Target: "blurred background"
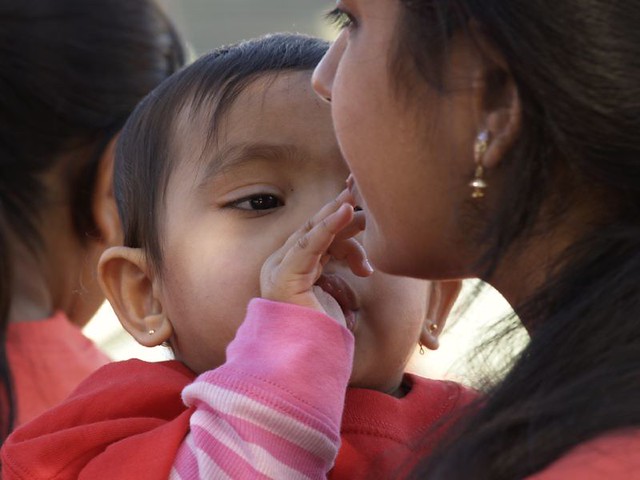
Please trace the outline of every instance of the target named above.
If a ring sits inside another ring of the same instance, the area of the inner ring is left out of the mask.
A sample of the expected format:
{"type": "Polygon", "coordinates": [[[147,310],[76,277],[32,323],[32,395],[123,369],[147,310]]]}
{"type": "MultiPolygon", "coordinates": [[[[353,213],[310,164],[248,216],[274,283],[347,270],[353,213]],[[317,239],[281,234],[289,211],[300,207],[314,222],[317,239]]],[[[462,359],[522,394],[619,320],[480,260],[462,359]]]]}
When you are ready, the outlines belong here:
{"type": "MultiPolygon", "coordinates": [[[[195,57],[221,45],[235,42],[268,33],[290,31],[310,34],[332,40],[336,32],[324,19],[324,15],[336,2],[321,0],[159,0],[161,4],[178,26],[195,57]]],[[[495,291],[485,288],[470,309],[455,309],[441,340],[441,348],[435,352],[426,351],[425,355],[419,355],[417,349],[409,367],[411,371],[433,377],[454,379],[468,383],[469,374],[465,360],[471,348],[491,331],[490,324],[509,312],[509,307],[495,291]]],[[[85,334],[97,342],[115,361],[134,357],[152,361],[171,358],[171,352],[164,347],[146,348],[139,345],[122,330],[110,307],[106,303],[85,328],[85,334]]],[[[473,283],[468,283],[463,291],[461,305],[473,289],[473,283]]]]}
{"type": "Polygon", "coordinates": [[[324,0],[160,0],[159,2],[174,20],[196,53],[201,54],[221,45],[255,37],[263,34],[283,31],[304,33],[330,39],[334,37],[334,30],[324,20],[324,14],[334,6],[335,2],[324,0]]]}

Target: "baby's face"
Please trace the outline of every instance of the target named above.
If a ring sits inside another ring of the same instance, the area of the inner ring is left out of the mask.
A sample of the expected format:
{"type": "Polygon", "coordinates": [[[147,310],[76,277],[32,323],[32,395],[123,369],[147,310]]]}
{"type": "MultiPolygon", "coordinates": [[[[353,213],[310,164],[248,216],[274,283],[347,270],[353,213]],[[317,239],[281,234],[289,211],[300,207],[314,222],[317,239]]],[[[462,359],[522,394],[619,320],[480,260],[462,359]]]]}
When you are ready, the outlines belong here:
{"type": "MultiPolygon", "coordinates": [[[[198,143],[187,127],[180,135],[180,159],[170,178],[165,199],[166,210],[161,217],[164,258],[158,296],[174,330],[171,342],[177,357],[198,373],[224,363],[225,350],[243,319],[249,299],[260,295],[259,276],[263,263],[292,233],[344,188],[348,171],[341,157],[332,129],[329,107],[317,99],[310,86],[310,72],[295,72],[257,80],[240,95],[226,115],[220,130],[218,145],[202,158],[189,147],[198,143]]],[[[425,319],[429,292],[428,282],[399,278],[377,273],[366,279],[354,276],[344,264],[331,259],[320,282],[328,290],[340,289],[341,293],[334,295],[345,311],[352,311],[350,326],[357,340],[352,385],[390,391],[396,388],[407,360],[415,346],[425,319]]]]}

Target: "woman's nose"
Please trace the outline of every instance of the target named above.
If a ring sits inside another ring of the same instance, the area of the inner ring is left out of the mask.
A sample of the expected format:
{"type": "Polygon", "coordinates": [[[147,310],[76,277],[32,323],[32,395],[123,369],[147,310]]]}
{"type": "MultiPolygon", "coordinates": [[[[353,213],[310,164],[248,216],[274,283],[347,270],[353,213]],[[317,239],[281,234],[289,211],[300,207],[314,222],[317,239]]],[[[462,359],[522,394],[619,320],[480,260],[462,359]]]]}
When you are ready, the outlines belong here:
{"type": "Polygon", "coordinates": [[[342,52],[342,47],[344,31],[331,46],[314,71],[312,79],[312,84],[313,88],[319,97],[328,102],[331,102],[332,96],[333,83],[342,52]]]}

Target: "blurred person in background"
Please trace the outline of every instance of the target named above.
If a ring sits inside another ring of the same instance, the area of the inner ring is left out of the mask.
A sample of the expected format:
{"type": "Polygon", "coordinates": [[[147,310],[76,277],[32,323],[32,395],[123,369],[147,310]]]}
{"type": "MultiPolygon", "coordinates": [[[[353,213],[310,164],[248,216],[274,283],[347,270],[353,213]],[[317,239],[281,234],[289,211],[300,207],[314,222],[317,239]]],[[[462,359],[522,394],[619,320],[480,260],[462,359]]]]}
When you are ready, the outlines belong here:
{"type": "Polygon", "coordinates": [[[0,440],[13,429],[65,398],[89,373],[110,360],[79,329],[88,322],[105,299],[94,277],[97,261],[103,249],[121,241],[121,229],[112,193],[113,143],[130,112],[144,95],[184,64],[184,49],[174,26],[155,2],[146,0],[5,0],[0,3],[0,210],[0,381],[3,391],[0,406],[0,440]]]}

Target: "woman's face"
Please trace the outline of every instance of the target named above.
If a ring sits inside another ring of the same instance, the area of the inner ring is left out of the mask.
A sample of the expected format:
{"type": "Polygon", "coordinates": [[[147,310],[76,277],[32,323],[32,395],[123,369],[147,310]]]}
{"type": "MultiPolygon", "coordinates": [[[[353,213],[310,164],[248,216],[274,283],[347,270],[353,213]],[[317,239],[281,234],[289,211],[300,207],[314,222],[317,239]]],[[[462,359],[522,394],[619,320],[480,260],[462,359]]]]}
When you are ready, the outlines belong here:
{"type": "Polygon", "coordinates": [[[473,146],[477,130],[469,72],[473,59],[469,51],[453,43],[450,50],[450,57],[442,72],[447,94],[438,92],[421,78],[402,78],[393,70],[396,51],[396,28],[403,28],[398,21],[403,8],[399,0],[343,0],[336,5],[351,19],[315,72],[313,82],[316,93],[331,101],[333,119],[340,147],[355,178],[355,186],[367,216],[364,244],[375,267],[390,273],[429,278],[448,278],[471,275],[464,269],[470,262],[465,232],[459,214],[461,205],[469,198],[471,191],[468,185],[474,173],[473,146]]]}

